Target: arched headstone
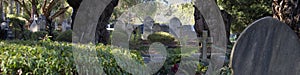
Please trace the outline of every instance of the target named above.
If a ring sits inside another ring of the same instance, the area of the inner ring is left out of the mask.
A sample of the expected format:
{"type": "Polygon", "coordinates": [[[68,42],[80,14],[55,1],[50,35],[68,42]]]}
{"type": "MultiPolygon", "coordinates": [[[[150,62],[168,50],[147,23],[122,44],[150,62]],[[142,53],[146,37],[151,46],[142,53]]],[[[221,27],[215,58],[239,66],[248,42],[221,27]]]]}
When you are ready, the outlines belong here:
{"type": "Polygon", "coordinates": [[[179,34],[180,36],[180,32],[182,25],[180,21],[177,17],[175,17],[171,19],[169,25],[170,30],[169,28],[169,30],[171,34],[177,38],[180,38],[179,34]]]}
{"type": "Polygon", "coordinates": [[[147,40],[147,38],[151,33],[152,35],[152,28],[154,24],[154,20],[150,17],[146,17],[144,20],[144,25],[142,38],[143,40],[147,40]]]}
{"type": "Polygon", "coordinates": [[[259,20],[250,25],[241,35],[236,43],[232,52],[231,61],[231,66],[233,71],[233,75],[300,75],[300,43],[295,32],[291,29],[285,24],[277,20],[270,17],[266,17],[259,20]]]}

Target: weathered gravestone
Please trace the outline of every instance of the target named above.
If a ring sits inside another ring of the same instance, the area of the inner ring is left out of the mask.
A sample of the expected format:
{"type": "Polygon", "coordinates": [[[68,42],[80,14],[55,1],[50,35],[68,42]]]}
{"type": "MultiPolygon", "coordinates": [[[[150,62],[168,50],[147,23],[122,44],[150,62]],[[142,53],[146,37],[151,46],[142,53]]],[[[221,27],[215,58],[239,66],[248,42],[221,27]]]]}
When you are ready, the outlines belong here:
{"type": "Polygon", "coordinates": [[[36,21],[38,20],[37,15],[34,15],[34,19],[30,26],[29,30],[32,32],[36,32],[39,31],[39,26],[36,21]]]}
{"type": "Polygon", "coordinates": [[[196,32],[192,30],[194,29],[192,25],[182,25],[181,29],[180,30],[180,38],[186,41],[188,45],[189,43],[191,45],[196,44],[197,39],[198,40],[196,32]]]}
{"type": "Polygon", "coordinates": [[[143,40],[147,40],[147,38],[151,33],[152,35],[152,28],[154,24],[154,20],[150,17],[146,17],[144,20],[144,25],[142,38],[143,40]]]}
{"type": "Polygon", "coordinates": [[[36,32],[39,31],[39,27],[36,22],[37,21],[33,21],[31,25],[30,26],[29,30],[32,32],[36,32]]]}
{"type": "Polygon", "coordinates": [[[179,37],[181,28],[182,25],[180,21],[177,17],[175,17],[171,19],[169,25],[170,30],[169,28],[169,30],[171,34],[177,38],[180,38],[180,35],[179,37]]]}
{"type": "Polygon", "coordinates": [[[232,67],[233,75],[300,75],[300,43],[297,36],[294,31],[285,24],[277,20],[270,17],[266,17],[257,21],[252,24],[242,33],[240,37],[236,43],[232,52],[231,60],[231,64],[230,66],[232,67]]]}
{"type": "Polygon", "coordinates": [[[71,30],[71,26],[69,22],[66,20],[62,22],[62,27],[61,27],[63,32],[67,30],[71,30]]]}

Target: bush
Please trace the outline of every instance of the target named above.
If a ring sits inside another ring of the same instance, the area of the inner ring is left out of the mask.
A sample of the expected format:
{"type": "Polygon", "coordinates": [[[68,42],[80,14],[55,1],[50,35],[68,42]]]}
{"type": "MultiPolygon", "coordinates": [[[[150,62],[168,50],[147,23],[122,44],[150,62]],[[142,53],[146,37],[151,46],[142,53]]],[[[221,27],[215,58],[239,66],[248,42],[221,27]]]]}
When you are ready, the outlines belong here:
{"type": "Polygon", "coordinates": [[[61,33],[57,36],[55,40],[57,41],[68,42],[72,42],[72,30],[68,30],[66,31],[61,33]]]}
{"type": "Polygon", "coordinates": [[[152,34],[151,34],[147,37],[149,41],[153,42],[151,43],[156,42],[160,42],[164,44],[170,44],[174,43],[175,39],[174,36],[173,36],[170,34],[166,32],[156,32],[152,34]]]}
{"type": "MultiPolygon", "coordinates": [[[[42,41],[1,41],[0,44],[0,66],[1,70],[0,72],[3,74],[14,75],[18,74],[21,72],[23,73],[21,74],[39,75],[73,75],[78,73],[79,69],[78,70],[78,65],[75,65],[75,61],[78,61],[77,59],[75,60],[74,55],[74,51],[73,46],[69,43],[60,42],[42,41]]],[[[100,63],[104,68],[102,69],[104,70],[106,74],[110,74],[114,75],[121,74],[130,75],[126,71],[122,70],[117,64],[116,60],[112,54],[113,53],[113,49],[117,49],[118,48],[113,48],[109,46],[105,46],[101,44],[100,45],[96,45],[96,50],[93,50],[96,52],[98,59],[100,63]]],[[[142,59],[139,53],[134,52],[136,53],[131,53],[128,55],[124,55],[127,57],[132,57],[142,63],[142,59]]],[[[88,47],[83,45],[81,46],[75,46],[78,47],[88,47]]]]}
{"type": "Polygon", "coordinates": [[[28,40],[40,40],[44,39],[47,34],[48,36],[48,32],[46,31],[44,31],[32,32],[28,30],[24,30],[23,34],[22,32],[23,38],[23,39],[28,40]]]}

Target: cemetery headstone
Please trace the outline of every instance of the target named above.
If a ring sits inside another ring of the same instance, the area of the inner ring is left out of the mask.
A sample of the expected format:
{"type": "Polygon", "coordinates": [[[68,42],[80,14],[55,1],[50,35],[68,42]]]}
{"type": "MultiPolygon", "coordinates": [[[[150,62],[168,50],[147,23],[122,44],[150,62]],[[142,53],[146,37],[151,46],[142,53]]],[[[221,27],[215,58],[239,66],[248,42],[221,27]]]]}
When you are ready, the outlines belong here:
{"type": "Polygon", "coordinates": [[[142,38],[143,40],[147,40],[147,38],[151,33],[152,35],[152,28],[154,24],[154,20],[150,17],[146,17],[144,20],[144,27],[143,25],[144,29],[143,27],[143,33],[142,38]]]}
{"type": "Polygon", "coordinates": [[[7,23],[6,22],[2,22],[1,25],[1,30],[5,30],[4,29],[7,25],[7,23]]]}
{"type": "Polygon", "coordinates": [[[36,22],[37,21],[33,21],[31,25],[30,24],[30,29],[28,29],[32,32],[36,32],[39,31],[39,27],[36,22]]]}
{"type": "Polygon", "coordinates": [[[70,30],[71,29],[71,25],[66,21],[65,20],[62,24],[62,30],[63,32],[67,30],[70,30]]]}
{"type": "Polygon", "coordinates": [[[231,66],[233,73],[233,75],[300,75],[300,41],[299,41],[297,36],[294,31],[285,24],[271,17],[266,17],[257,21],[252,24],[244,31],[241,34],[233,49],[231,59],[231,66]]]}
{"type": "Polygon", "coordinates": [[[30,26],[29,30],[32,32],[36,32],[39,31],[39,26],[36,21],[38,20],[36,13],[34,16],[34,19],[30,26]]]}
{"type": "Polygon", "coordinates": [[[180,31],[180,37],[186,41],[187,41],[187,43],[191,45],[196,44],[197,39],[198,41],[197,35],[195,31],[193,31],[193,26],[191,25],[182,25],[182,27],[180,31]]]}
{"type": "Polygon", "coordinates": [[[175,17],[171,19],[169,25],[170,30],[169,30],[171,34],[175,36],[176,38],[180,38],[179,34],[180,36],[180,30],[182,29],[180,29],[182,25],[180,21],[177,17],[175,17]]]}

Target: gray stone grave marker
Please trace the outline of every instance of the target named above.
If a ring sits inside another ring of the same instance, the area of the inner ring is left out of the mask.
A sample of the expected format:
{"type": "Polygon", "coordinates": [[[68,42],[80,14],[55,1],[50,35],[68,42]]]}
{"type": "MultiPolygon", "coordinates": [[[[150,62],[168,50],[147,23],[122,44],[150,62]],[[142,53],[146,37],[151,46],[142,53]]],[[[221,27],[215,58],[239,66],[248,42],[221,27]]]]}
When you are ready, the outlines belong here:
{"type": "Polygon", "coordinates": [[[144,25],[142,38],[143,40],[147,40],[147,38],[151,33],[152,35],[152,28],[154,24],[154,20],[150,17],[146,17],[144,20],[144,25]]]}
{"type": "Polygon", "coordinates": [[[288,27],[289,26],[271,17],[266,17],[257,21],[252,24],[243,32],[233,48],[230,65],[232,69],[233,75],[300,75],[300,43],[294,31],[288,27]]]}
{"type": "Polygon", "coordinates": [[[169,30],[171,34],[175,36],[176,38],[180,38],[180,35],[179,37],[181,28],[182,25],[180,21],[177,17],[175,17],[171,19],[169,25],[170,30],[169,30]]]}
{"type": "Polygon", "coordinates": [[[196,43],[198,39],[197,36],[196,32],[194,31],[193,30],[193,26],[191,25],[182,25],[181,29],[180,30],[180,38],[185,40],[188,45],[191,45],[198,44],[196,43]]]}
{"type": "Polygon", "coordinates": [[[64,22],[63,20],[62,26],[63,27],[61,27],[63,32],[67,30],[70,30],[71,29],[71,25],[65,20],[64,22]]]}
{"type": "Polygon", "coordinates": [[[33,22],[30,26],[29,30],[32,32],[36,32],[39,31],[39,27],[36,22],[37,21],[33,21],[33,22]]]}

